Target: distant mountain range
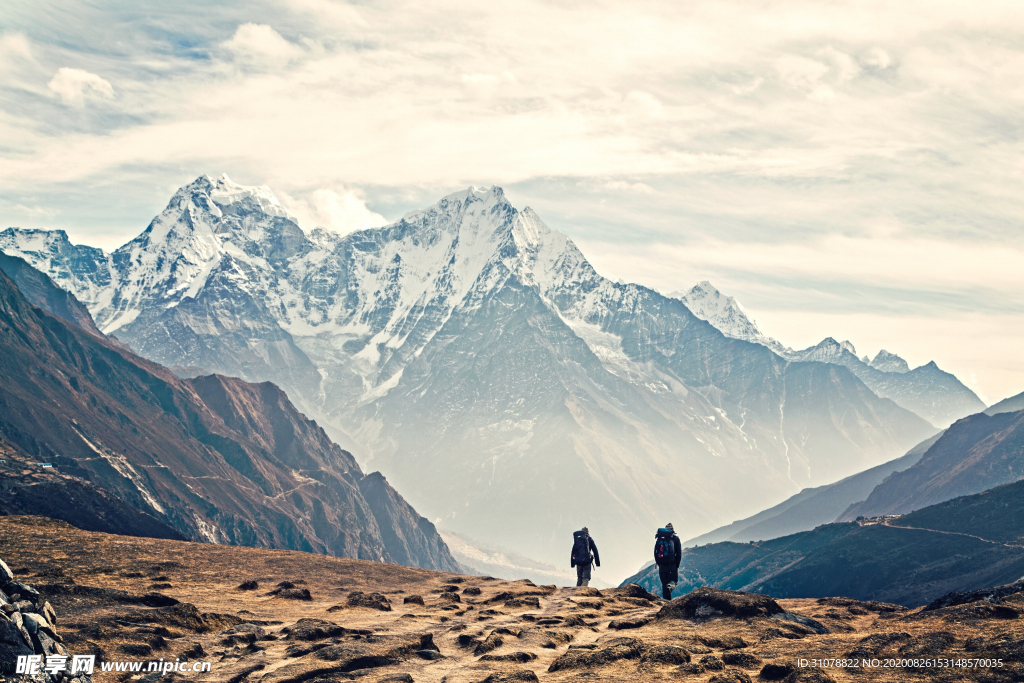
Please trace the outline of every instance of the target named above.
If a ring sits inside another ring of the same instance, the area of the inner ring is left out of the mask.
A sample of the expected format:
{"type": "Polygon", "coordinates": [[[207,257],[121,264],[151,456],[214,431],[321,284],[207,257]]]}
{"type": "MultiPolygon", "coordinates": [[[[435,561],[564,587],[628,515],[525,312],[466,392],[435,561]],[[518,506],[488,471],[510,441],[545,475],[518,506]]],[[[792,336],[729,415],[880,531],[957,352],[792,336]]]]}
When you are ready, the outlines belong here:
{"type": "Polygon", "coordinates": [[[709,322],[727,336],[764,345],[789,360],[829,363],[845,366],[880,397],[886,398],[924,418],[936,427],[944,428],[961,418],[985,410],[985,405],[977,395],[951,374],[940,370],[934,361],[912,370],[904,359],[883,349],[873,359],[857,357],[854,345],[850,341],[838,342],[830,337],[814,346],[798,352],[763,334],[735,298],[724,295],[709,282],[703,281],[687,292],[677,292],[671,295],[684,302],[696,316],[709,322]]]}
{"type": "Polygon", "coordinates": [[[635,284],[614,283],[598,274],[567,236],[549,229],[531,209],[514,209],[499,188],[459,191],[386,227],[341,236],[321,229],[305,234],[266,188],[251,188],[203,177],[180,189],[144,232],[113,253],[71,244],[63,232],[8,229],[0,233],[0,250],[23,257],[82,300],[102,328],[144,356],[189,377],[212,372],[280,385],[296,405],[387,477],[413,504],[443,528],[504,547],[537,560],[563,565],[569,531],[587,524],[619,549],[608,557],[609,575],[626,573],[647,550],[646,532],[670,519],[695,533],[766,507],[805,487],[826,484],[898,457],[934,432],[943,403],[923,394],[959,384],[940,371],[925,370],[923,379],[833,358],[784,356],[762,344],[729,336],[692,313],[684,302],[635,284]]]}
{"type": "Polygon", "coordinates": [[[894,473],[904,471],[917,463],[925,453],[940,437],[940,433],[917,445],[902,457],[874,467],[831,484],[806,489],[779,504],[750,517],[729,524],[685,542],[686,547],[726,541],[741,542],[767,540],[812,529],[820,525],[836,521],[851,507],[864,501],[874,489],[894,473]]]}
{"type": "Polygon", "coordinates": [[[211,375],[184,381],[158,365],[138,357],[100,334],[83,305],[19,259],[0,255],[0,338],[4,339],[0,363],[0,452],[6,453],[0,508],[5,514],[43,514],[91,529],[119,533],[300,550],[452,571],[460,570],[432,524],[414,511],[377,472],[366,476],[350,454],[332,443],[318,426],[298,413],[281,390],[271,383],[250,384],[238,379],[211,375]]]}
{"type": "MultiPolygon", "coordinates": [[[[767,541],[747,543],[718,543],[685,549],[677,595],[704,585],[763,593],[779,598],[809,598],[839,596],[919,606],[952,591],[964,591],[1016,582],[1024,573],[1024,518],[1016,513],[1024,507],[1024,480],[980,493],[943,502],[897,518],[829,524],[815,529],[767,541]]],[[[659,586],[657,568],[647,568],[623,583],[637,583],[651,590],[659,586]]]]}

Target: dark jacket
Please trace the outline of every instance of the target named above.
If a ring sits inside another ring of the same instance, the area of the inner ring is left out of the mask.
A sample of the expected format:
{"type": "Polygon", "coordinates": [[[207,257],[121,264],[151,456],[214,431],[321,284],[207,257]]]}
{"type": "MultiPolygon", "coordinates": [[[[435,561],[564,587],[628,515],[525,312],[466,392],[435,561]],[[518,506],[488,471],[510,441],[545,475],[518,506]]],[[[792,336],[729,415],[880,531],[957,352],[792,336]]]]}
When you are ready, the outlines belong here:
{"type": "MultiPolygon", "coordinates": [[[[682,551],[681,542],[678,536],[673,532],[671,539],[673,544],[675,559],[675,566],[677,570],[681,563],[681,557],[682,551]]],[[[656,539],[655,552],[657,548],[657,540],[659,537],[656,533],[656,539]]]]}
{"type": "MultiPolygon", "coordinates": [[[[598,567],[601,566],[598,549],[592,537],[588,536],[589,549],[592,554],[594,559],[593,563],[598,567]]],[[[570,566],[577,566],[573,558],[571,552],[570,562],[570,566]]]]}

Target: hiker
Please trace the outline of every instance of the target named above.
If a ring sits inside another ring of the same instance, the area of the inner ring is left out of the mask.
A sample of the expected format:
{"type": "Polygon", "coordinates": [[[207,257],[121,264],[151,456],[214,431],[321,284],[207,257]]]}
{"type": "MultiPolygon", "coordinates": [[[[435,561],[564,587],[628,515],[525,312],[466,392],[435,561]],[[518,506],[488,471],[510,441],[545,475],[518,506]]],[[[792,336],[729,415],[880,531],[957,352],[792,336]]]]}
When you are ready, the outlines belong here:
{"type": "Polygon", "coordinates": [[[600,560],[597,547],[590,535],[587,526],[573,533],[574,541],[571,556],[571,565],[577,569],[577,587],[588,586],[591,575],[591,567],[592,563],[600,568],[600,560]]]}
{"type": "Polygon", "coordinates": [[[681,562],[682,549],[680,539],[675,533],[672,523],[667,523],[664,528],[659,528],[656,534],[656,541],[654,549],[654,558],[659,570],[659,575],[663,589],[663,599],[672,600],[672,592],[678,580],[678,569],[681,562]]]}

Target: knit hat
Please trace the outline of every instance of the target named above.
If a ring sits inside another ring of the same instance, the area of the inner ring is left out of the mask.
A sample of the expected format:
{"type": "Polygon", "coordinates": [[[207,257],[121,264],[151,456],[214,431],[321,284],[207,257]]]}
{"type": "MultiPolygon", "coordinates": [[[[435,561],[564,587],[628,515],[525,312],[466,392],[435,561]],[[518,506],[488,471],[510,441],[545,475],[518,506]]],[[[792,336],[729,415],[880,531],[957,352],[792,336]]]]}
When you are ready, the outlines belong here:
{"type": "Polygon", "coordinates": [[[674,527],[673,527],[672,523],[667,523],[664,528],[674,531],[674,527]]]}

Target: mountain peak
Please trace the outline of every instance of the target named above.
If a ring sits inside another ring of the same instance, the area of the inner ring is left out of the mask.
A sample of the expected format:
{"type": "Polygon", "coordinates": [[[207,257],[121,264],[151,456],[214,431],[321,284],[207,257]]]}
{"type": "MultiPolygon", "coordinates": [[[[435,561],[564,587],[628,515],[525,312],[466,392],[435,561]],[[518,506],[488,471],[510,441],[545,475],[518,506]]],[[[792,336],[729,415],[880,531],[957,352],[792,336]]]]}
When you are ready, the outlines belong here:
{"type": "Polygon", "coordinates": [[[708,322],[726,336],[767,346],[782,356],[792,351],[775,340],[765,335],[758,328],[755,320],[751,319],[742,306],[734,297],[723,295],[709,280],[702,280],[688,291],[669,293],[669,297],[681,300],[695,316],[708,322]]]}
{"type": "Polygon", "coordinates": [[[884,372],[904,373],[909,372],[910,368],[906,361],[896,354],[891,353],[882,348],[875,357],[869,364],[872,367],[884,372]]]}

